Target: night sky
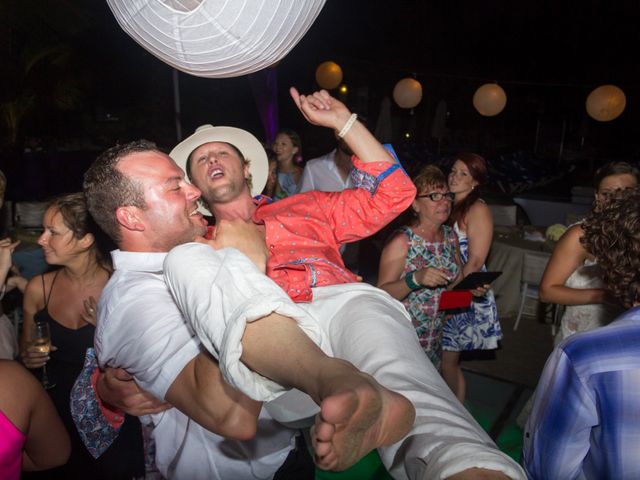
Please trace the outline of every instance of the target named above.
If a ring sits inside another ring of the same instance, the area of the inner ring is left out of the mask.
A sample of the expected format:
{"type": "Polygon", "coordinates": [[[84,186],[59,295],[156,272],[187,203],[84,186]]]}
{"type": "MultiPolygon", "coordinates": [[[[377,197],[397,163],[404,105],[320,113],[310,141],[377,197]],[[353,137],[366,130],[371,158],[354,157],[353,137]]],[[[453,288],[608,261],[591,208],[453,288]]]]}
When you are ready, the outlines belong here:
{"type": "MultiPolygon", "coordinates": [[[[329,59],[341,64],[348,89],[347,104],[365,116],[373,129],[382,99],[390,94],[397,80],[413,75],[423,84],[423,102],[411,112],[394,107],[392,112],[398,138],[408,131],[416,141],[431,142],[430,128],[437,103],[444,98],[449,111],[445,144],[464,144],[486,153],[532,148],[537,125],[541,127],[540,137],[552,150],[559,141],[563,122],[566,126],[566,148],[601,156],[634,156],[638,155],[640,78],[637,58],[640,9],[637,2],[612,1],[432,1],[328,0],[314,25],[296,47],[277,66],[279,93],[280,125],[301,131],[306,153],[313,156],[325,150],[328,136],[307,126],[288,98],[287,88],[294,84],[304,91],[315,89],[314,72],[319,63],[329,59]],[[627,109],[614,122],[598,123],[587,116],[583,105],[590,90],[603,83],[615,83],[627,93],[627,109]],[[470,100],[481,84],[495,80],[507,91],[507,108],[495,118],[480,117],[470,100]]],[[[105,3],[92,0],[45,1],[25,0],[18,2],[0,1],[0,58],[5,71],[0,83],[3,103],[26,93],[26,85],[37,93],[37,108],[20,123],[18,143],[35,137],[52,146],[69,149],[90,147],[99,150],[116,142],[146,137],[169,149],[175,142],[171,69],[134,42],[119,27],[105,3]],[[22,72],[26,54],[48,46],[64,45],[68,52],[57,65],[38,65],[26,78],[22,72]]],[[[202,79],[180,73],[182,125],[186,134],[202,123],[243,127],[263,136],[248,78],[202,79]]]]}

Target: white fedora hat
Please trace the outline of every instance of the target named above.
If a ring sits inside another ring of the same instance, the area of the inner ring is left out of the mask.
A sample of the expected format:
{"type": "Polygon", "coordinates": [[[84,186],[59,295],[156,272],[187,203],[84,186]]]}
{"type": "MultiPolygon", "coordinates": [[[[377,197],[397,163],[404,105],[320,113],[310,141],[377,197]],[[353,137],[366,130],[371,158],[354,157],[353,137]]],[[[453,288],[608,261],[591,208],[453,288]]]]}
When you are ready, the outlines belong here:
{"type": "MultiPolygon", "coordinates": [[[[238,128],[225,126],[213,126],[208,124],[198,127],[194,133],[175,146],[168,155],[186,172],[187,162],[191,153],[201,145],[212,142],[223,142],[231,144],[236,147],[249,162],[252,184],[251,194],[255,196],[261,193],[266,183],[268,175],[268,158],[265,150],[257,138],[247,131],[238,128]]],[[[209,216],[209,211],[203,207],[199,209],[209,216]]]]}

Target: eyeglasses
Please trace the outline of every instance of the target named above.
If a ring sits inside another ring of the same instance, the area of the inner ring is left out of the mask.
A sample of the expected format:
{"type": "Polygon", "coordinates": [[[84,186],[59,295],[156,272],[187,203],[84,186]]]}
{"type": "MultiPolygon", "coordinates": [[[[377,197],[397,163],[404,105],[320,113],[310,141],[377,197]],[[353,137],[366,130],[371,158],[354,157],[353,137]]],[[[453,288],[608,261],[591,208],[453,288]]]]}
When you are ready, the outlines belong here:
{"type": "Polygon", "coordinates": [[[451,192],[444,193],[436,192],[423,194],[415,196],[418,198],[428,198],[432,201],[437,202],[443,199],[453,202],[455,198],[455,193],[451,192]]]}

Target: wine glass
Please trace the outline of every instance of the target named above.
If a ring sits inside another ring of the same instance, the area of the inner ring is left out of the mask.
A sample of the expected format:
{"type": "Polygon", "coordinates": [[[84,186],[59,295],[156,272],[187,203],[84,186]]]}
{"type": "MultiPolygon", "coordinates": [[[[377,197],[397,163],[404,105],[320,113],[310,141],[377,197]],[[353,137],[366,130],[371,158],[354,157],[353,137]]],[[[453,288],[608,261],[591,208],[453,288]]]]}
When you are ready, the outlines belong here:
{"type": "MultiPolygon", "coordinates": [[[[32,334],[32,345],[37,352],[44,353],[50,353],[51,340],[49,324],[44,322],[36,322],[33,327],[32,334]]],[[[45,389],[49,389],[55,387],[56,384],[49,379],[46,368],[46,363],[42,368],[42,374],[41,383],[45,389]]]]}

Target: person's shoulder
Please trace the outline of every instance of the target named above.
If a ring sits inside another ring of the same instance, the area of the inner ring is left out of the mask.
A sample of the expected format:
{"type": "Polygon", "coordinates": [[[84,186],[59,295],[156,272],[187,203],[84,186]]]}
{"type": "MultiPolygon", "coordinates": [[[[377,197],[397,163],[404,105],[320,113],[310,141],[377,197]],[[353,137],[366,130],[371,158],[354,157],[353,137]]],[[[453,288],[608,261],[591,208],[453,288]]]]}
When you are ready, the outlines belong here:
{"type": "MultiPolygon", "coordinates": [[[[636,364],[636,368],[640,368],[640,350],[636,348],[640,341],[640,307],[635,307],[625,312],[608,325],[591,330],[574,334],[563,341],[559,346],[575,365],[583,365],[589,369],[597,368],[598,362],[608,359],[622,358],[626,364],[636,364]]],[[[607,366],[602,368],[609,368],[607,360],[607,366]]]]}
{"type": "Polygon", "coordinates": [[[467,213],[467,217],[470,217],[478,215],[491,215],[491,211],[489,206],[481,199],[476,200],[470,207],[467,213]]]}
{"type": "Polygon", "coordinates": [[[312,159],[311,159],[306,162],[306,167],[317,167],[329,163],[333,162],[333,156],[336,150],[333,150],[323,155],[312,159]]]}

